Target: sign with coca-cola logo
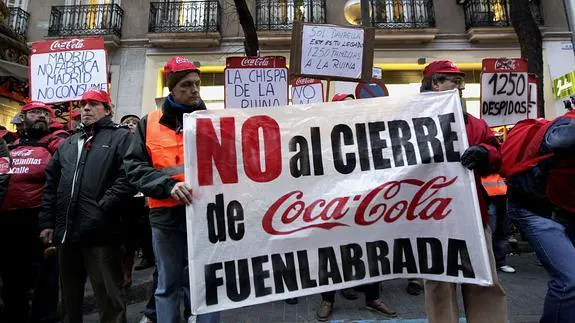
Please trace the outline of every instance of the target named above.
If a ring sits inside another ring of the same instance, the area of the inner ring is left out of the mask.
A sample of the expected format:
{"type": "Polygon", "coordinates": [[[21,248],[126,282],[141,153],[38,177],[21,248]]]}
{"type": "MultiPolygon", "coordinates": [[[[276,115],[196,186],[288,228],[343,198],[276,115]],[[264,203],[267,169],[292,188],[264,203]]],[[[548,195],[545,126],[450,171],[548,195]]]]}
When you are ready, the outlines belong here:
{"type": "Polygon", "coordinates": [[[30,99],[48,103],[55,103],[79,100],[84,92],[91,88],[108,91],[107,59],[103,38],[75,38],[71,39],[60,39],[36,42],[33,43],[30,58],[30,99]]]}
{"type": "Polygon", "coordinates": [[[528,71],[527,60],[520,58],[491,58],[483,60],[482,74],[481,79],[481,116],[491,127],[507,125],[512,125],[519,121],[528,117],[530,88],[528,80],[528,71]]]}
{"type": "Polygon", "coordinates": [[[460,158],[468,146],[460,99],[456,91],[316,104],[313,108],[293,106],[283,109],[247,109],[199,111],[184,117],[185,151],[185,178],[194,190],[194,202],[187,207],[190,281],[193,314],[199,314],[336,290],[397,278],[416,278],[488,286],[492,282],[474,174],[461,165],[460,158]]]}
{"type": "Polygon", "coordinates": [[[260,56],[256,57],[228,57],[226,60],[226,67],[224,72],[225,78],[225,108],[237,108],[270,107],[282,106],[288,104],[288,74],[285,57],[277,56],[260,56]]]}
{"type": "Polygon", "coordinates": [[[298,77],[291,82],[291,96],[292,104],[307,104],[320,103],[324,101],[323,85],[321,80],[310,78],[302,77],[298,77]]]}

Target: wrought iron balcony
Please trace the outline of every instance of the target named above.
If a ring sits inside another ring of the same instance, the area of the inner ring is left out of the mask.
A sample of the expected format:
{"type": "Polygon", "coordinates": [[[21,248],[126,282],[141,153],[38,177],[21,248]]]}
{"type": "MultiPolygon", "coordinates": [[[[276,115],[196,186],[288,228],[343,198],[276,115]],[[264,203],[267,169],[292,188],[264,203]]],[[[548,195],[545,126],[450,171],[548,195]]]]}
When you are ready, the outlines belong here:
{"type": "Polygon", "coordinates": [[[326,23],[326,0],[256,0],[256,24],[257,30],[282,31],[288,31],[292,29],[293,21],[300,21],[314,23],[326,23]]]}
{"type": "Polygon", "coordinates": [[[14,7],[9,8],[10,13],[6,21],[6,25],[17,35],[21,37],[25,38],[26,36],[30,14],[20,8],[14,7]]]}
{"type": "Polygon", "coordinates": [[[404,29],[411,28],[415,29],[424,28],[435,28],[435,20],[434,9],[432,0],[371,0],[371,13],[372,25],[377,28],[384,29],[404,29]]]}
{"type": "MultiPolygon", "coordinates": [[[[463,4],[464,8],[467,29],[478,27],[511,27],[510,10],[509,4],[511,0],[469,0],[463,4]]],[[[543,25],[540,1],[531,0],[530,3],[530,9],[538,24],[543,25]]]]}
{"type": "Polygon", "coordinates": [[[48,36],[58,37],[61,36],[79,36],[102,35],[111,35],[121,37],[123,10],[118,4],[105,4],[103,5],[86,5],[54,6],[52,7],[48,32],[48,36]]]}
{"type": "Polygon", "coordinates": [[[218,0],[205,0],[203,1],[162,2],[152,2],[150,6],[149,27],[148,31],[151,33],[176,33],[199,32],[220,32],[221,8],[218,0]]]}

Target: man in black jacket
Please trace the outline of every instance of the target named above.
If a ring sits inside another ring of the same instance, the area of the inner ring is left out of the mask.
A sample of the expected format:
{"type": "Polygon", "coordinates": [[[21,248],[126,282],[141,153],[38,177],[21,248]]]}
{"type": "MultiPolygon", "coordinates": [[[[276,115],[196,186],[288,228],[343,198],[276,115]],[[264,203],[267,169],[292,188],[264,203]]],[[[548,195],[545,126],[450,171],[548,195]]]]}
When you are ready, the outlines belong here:
{"type": "MultiPolygon", "coordinates": [[[[191,187],[184,182],[183,167],[183,114],[206,109],[199,92],[200,84],[200,70],[184,57],[176,56],[169,61],[164,68],[170,94],[166,99],[162,109],[151,112],[140,120],[132,143],[125,159],[125,163],[129,179],[144,195],[149,197],[150,219],[154,252],[158,274],[158,285],[155,292],[157,323],[180,323],[180,289],[184,284],[184,292],[189,295],[189,288],[187,270],[187,242],[185,204],[192,204],[191,187]]],[[[198,316],[197,323],[219,322],[219,313],[212,313],[198,316]]]]}
{"type": "Polygon", "coordinates": [[[86,278],[89,277],[99,306],[101,322],[126,322],[126,308],[122,293],[123,274],[122,261],[123,257],[119,237],[119,206],[122,200],[134,195],[136,191],[127,181],[123,165],[123,158],[132,138],[128,129],[112,122],[111,100],[106,92],[95,90],[88,90],[82,97],[81,130],[67,140],[58,148],[46,170],[47,179],[40,219],[41,238],[47,243],[59,244],[59,261],[61,277],[64,323],[82,322],[82,303],[86,278]]]}

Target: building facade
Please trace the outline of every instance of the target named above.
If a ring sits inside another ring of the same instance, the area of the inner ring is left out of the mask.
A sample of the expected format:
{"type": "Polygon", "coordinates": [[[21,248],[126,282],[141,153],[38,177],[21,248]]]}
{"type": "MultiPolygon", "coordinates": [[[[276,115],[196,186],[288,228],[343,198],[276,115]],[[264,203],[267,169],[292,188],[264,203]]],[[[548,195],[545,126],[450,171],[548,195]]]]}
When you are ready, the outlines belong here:
{"type": "MultiPolygon", "coordinates": [[[[200,65],[202,72],[202,95],[209,108],[223,108],[225,57],[243,55],[243,35],[233,0],[34,0],[9,0],[15,6],[22,2],[30,16],[27,31],[27,42],[64,37],[101,36],[105,39],[108,52],[110,91],[117,108],[116,118],[126,114],[144,114],[156,108],[156,100],[167,93],[161,67],[175,54],[183,55],[200,65]]],[[[508,0],[371,0],[371,24],[376,28],[374,64],[383,68],[383,77],[391,95],[419,91],[421,71],[427,62],[439,59],[454,60],[466,73],[467,88],[465,94],[468,109],[475,114],[479,105],[479,83],[482,59],[489,57],[520,57],[517,38],[510,23],[508,0]]],[[[289,58],[292,25],[294,20],[321,23],[348,24],[344,16],[345,0],[246,0],[257,27],[260,44],[260,55],[280,55],[289,58]]],[[[561,112],[552,95],[551,80],[574,69],[575,65],[563,0],[533,1],[531,10],[538,19],[544,40],[546,115],[551,117],[561,112]]],[[[336,81],[331,87],[332,93],[350,91],[355,85],[336,81]]]]}

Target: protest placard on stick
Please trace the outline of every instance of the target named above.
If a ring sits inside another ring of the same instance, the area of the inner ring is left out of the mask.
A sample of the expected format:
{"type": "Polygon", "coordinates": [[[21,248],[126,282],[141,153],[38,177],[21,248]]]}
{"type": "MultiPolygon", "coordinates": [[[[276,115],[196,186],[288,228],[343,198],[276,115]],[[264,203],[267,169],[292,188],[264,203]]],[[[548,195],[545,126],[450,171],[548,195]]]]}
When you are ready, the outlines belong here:
{"type": "Polygon", "coordinates": [[[288,104],[288,74],[285,57],[277,56],[264,56],[260,57],[228,57],[226,61],[224,94],[225,98],[225,108],[242,108],[282,106],[288,104]]]}
{"type": "Polygon", "coordinates": [[[316,79],[301,77],[299,77],[294,80],[291,83],[292,86],[291,91],[292,104],[310,104],[323,102],[324,99],[323,94],[323,85],[321,81],[316,79]]]}
{"type": "Polygon", "coordinates": [[[524,59],[495,58],[483,59],[483,64],[481,80],[481,118],[485,120],[490,127],[512,125],[528,117],[529,103],[529,88],[527,61],[524,59]]]}
{"type": "Polygon", "coordinates": [[[187,224],[192,312],[205,313],[351,287],[396,278],[418,278],[459,283],[490,285],[492,280],[473,172],[460,165],[460,157],[468,146],[462,109],[457,91],[426,93],[405,97],[391,97],[335,102],[280,109],[244,109],[199,111],[184,117],[185,179],[193,187],[195,199],[187,208],[187,224]]]}
{"type": "Polygon", "coordinates": [[[374,28],[367,28],[335,25],[294,22],[292,33],[292,40],[290,56],[290,75],[304,76],[322,79],[350,81],[368,81],[372,78],[374,28]]]}
{"type": "Polygon", "coordinates": [[[47,103],[56,103],[79,100],[85,91],[91,88],[95,88],[108,92],[108,84],[107,61],[103,38],[79,38],[75,39],[61,39],[37,42],[33,43],[30,58],[30,99],[47,103]]]}

